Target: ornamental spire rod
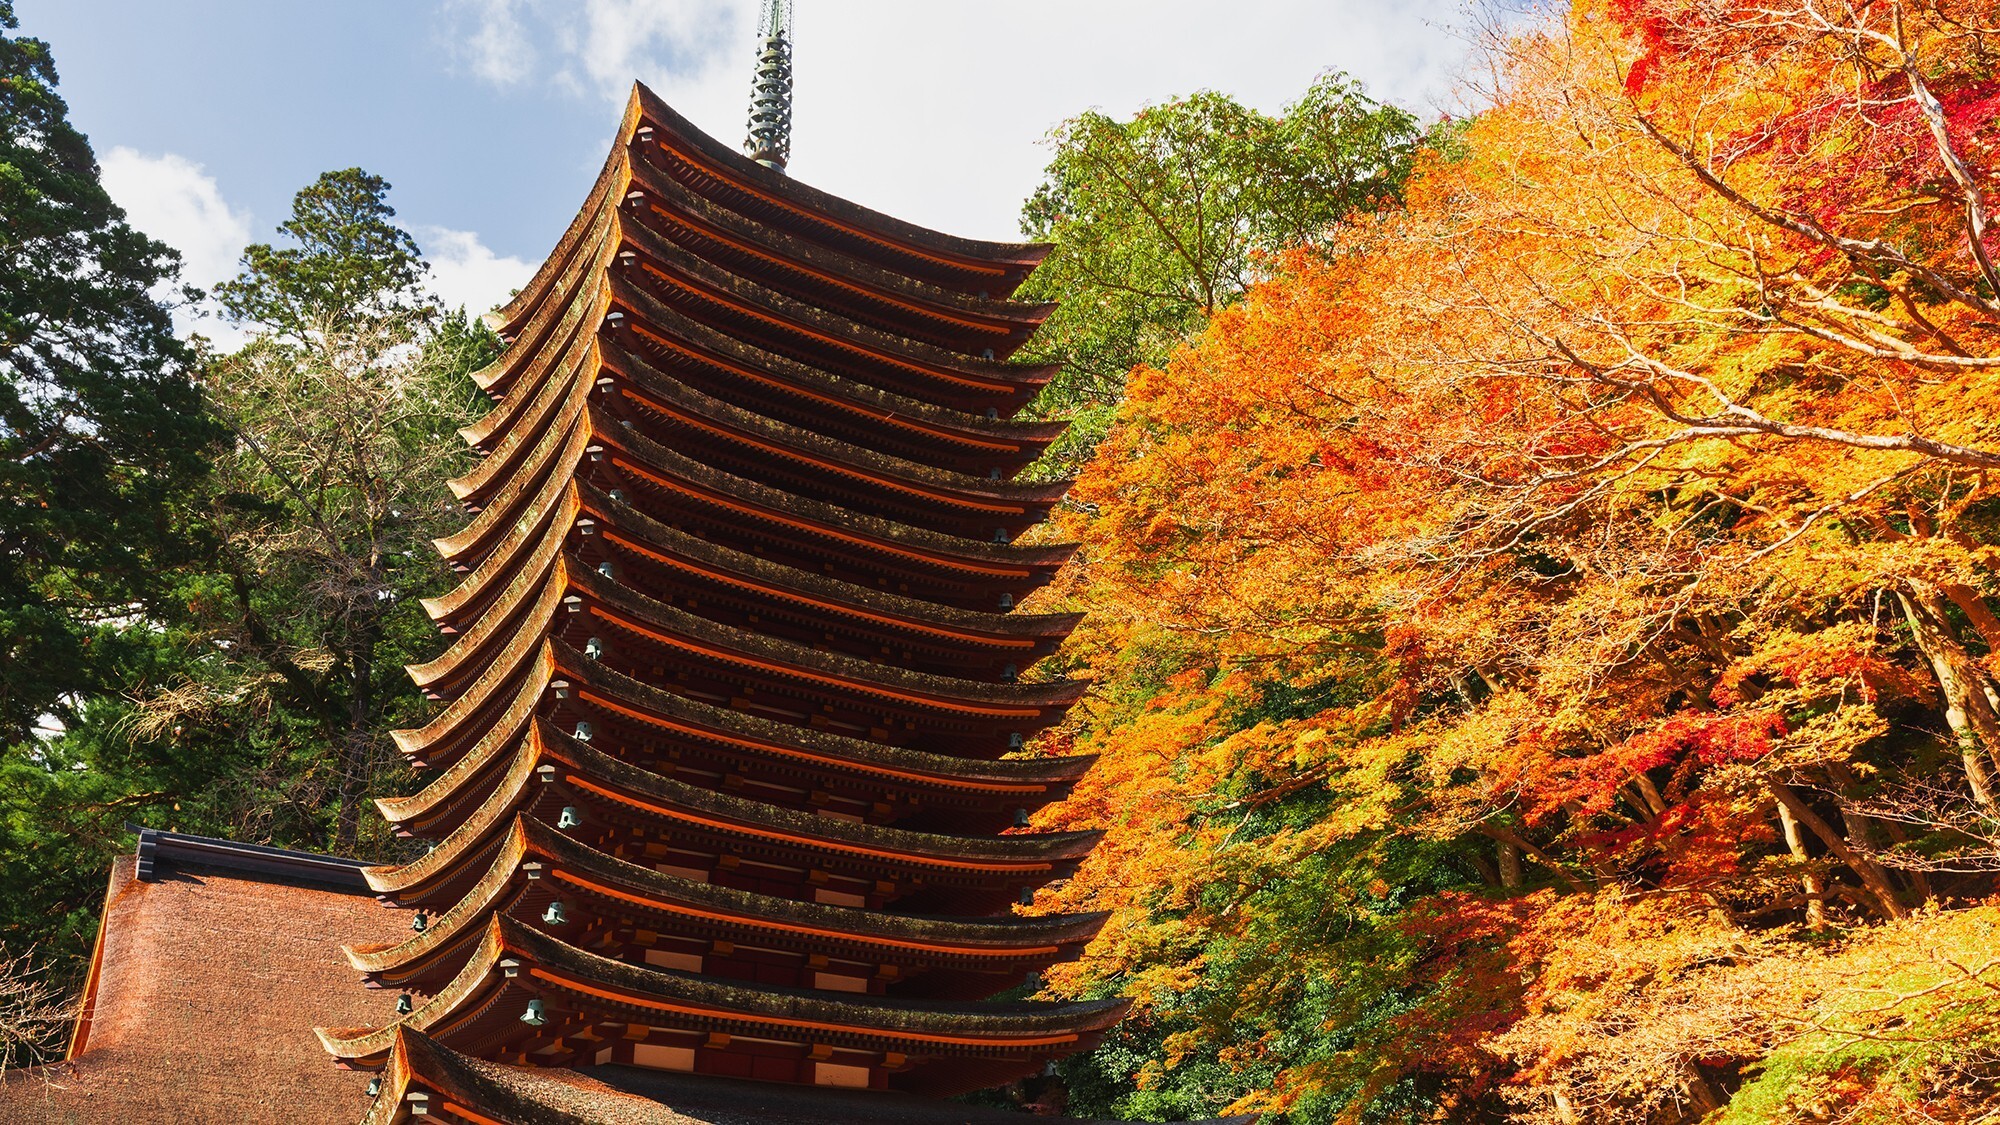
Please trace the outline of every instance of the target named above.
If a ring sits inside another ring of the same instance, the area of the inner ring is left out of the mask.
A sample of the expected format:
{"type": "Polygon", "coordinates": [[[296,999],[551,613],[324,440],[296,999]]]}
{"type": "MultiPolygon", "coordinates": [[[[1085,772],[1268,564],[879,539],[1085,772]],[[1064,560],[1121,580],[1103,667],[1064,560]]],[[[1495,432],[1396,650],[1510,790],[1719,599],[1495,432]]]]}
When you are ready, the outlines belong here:
{"type": "Polygon", "coordinates": [[[789,156],[791,134],[793,90],[792,50],[792,0],[763,0],[759,31],[759,45],[745,150],[756,161],[781,172],[785,170],[789,156]]]}

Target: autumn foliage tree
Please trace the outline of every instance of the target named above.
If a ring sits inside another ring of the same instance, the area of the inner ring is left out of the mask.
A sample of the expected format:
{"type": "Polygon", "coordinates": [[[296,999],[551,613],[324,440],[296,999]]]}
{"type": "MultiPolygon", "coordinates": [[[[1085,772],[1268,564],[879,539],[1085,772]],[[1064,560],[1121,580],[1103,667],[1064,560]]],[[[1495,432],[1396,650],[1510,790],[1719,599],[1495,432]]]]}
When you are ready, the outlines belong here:
{"type": "Polygon", "coordinates": [[[2000,1059],[2000,964],[1991,953],[2000,654],[1996,583],[2000,238],[1990,229],[2000,12],[1993,4],[1581,0],[1557,18],[1492,40],[1493,107],[1420,167],[1398,212],[1363,214],[1305,248],[1161,369],[1136,372],[1119,423],[1078,488],[1068,527],[1087,547],[1063,594],[1098,611],[1070,657],[1099,676],[1100,696],[1068,736],[1106,759],[1066,818],[1113,828],[1094,865],[1046,904],[1116,908],[1106,939],[1052,982],[1059,991],[1125,990],[1142,1004],[1121,1045],[1139,1080],[1123,1085],[1104,1055],[1073,1067],[1072,1086],[1130,1114],[1259,1109],[1311,1120],[1622,1122],[1965,1119],[1998,1109],[1988,1072],[2000,1059]]]}

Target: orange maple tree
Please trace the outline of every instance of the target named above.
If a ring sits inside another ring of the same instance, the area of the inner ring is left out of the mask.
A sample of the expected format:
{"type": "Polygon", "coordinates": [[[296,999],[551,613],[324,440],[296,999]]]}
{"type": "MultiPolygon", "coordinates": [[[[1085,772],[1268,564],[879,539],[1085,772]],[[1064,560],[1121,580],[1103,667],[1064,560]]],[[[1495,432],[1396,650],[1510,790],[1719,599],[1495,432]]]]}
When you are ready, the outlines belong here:
{"type": "Polygon", "coordinates": [[[1105,759],[1064,819],[1113,829],[1092,866],[1044,905],[1116,909],[1103,941],[1049,982],[1063,993],[1122,988],[1142,1001],[1130,1048],[1144,1065],[1122,1108],[1268,1110],[1307,1120],[1461,1120],[1476,1109],[1525,1121],[1793,1120],[1792,1088],[1859,1116],[1996,1102],[1979,1066],[2000,1059],[2000,967],[1971,953],[1990,929],[2000,765],[1999,497],[2000,235],[1990,230],[2000,4],[1795,0],[1581,0],[1546,24],[1494,39],[1495,104],[1424,165],[1398,211],[1356,216],[1280,268],[1162,369],[1136,371],[1120,421],[1077,489],[1065,530],[1087,545],[1059,595],[1095,611],[1069,655],[1102,685],[1067,737],[1105,759]],[[1881,1050],[1878,1026],[1907,1028],[1881,1050]]]}

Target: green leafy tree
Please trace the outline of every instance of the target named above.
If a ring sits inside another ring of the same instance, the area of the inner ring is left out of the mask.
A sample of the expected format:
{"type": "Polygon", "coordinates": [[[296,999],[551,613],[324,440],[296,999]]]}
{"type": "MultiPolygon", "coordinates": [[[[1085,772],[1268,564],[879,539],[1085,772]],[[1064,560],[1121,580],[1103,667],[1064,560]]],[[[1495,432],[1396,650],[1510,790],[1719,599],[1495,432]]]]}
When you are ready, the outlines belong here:
{"type": "Polygon", "coordinates": [[[1074,468],[1101,437],[1134,365],[1163,363],[1174,346],[1261,278],[1266,254],[1313,243],[1345,216],[1395,203],[1424,137],[1413,114],[1369,99],[1351,78],[1329,73],[1277,118],[1261,113],[1217,92],[1206,92],[1144,109],[1127,122],[1091,111],[1062,124],[1050,137],[1056,154],[1023,211],[1022,232],[1057,247],[1020,293],[1022,298],[1062,301],[1023,356],[1066,366],[1037,404],[1042,412],[1072,416],[1076,425],[1049,468],[1074,468]]]}
{"type": "Polygon", "coordinates": [[[182,551],[170,514],[197,483],[219,431],[204,410],[187,349],[174,338],[169,312],[155,295],[172,283],[180,261],[174,251],[131,228],[103,188],[90,145],[68,118],[50,51],[42,41],[5,34],[18,26],[10,0],[0,0],[0,745],[23,742],[43,720],[71,721],[80,695],[116,682],[105,626],[148,611],[164,561],[182,551]]]}

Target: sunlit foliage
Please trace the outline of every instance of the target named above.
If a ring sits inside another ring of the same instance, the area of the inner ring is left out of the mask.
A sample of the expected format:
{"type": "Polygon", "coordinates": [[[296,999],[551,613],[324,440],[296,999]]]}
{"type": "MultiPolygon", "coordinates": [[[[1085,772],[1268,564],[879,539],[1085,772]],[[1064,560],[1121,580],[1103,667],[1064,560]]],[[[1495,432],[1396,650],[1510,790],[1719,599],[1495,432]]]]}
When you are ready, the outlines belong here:
{"type": "Polygon", "coordinates": [[[1087,546],[1062,596],[1095,611],[1068,658],[1101,686],[1064,738],[1106,757],[1079,800],[1047,823],[1108,825],[1112,835],[1084,874],[1041,904],[1119,912],[1085,960],[1051,977],[1058,993],[1122,991],[1139,1000],[1122,1084],[1099,1059],[1073,1067],[1080,1109],[1160,1116],[1248,1109],[1309,1121],[1679,1122],[1968,1120],[2000,1110],[2000,961],[1993,956],[1999,618],[1995,618],[2000,317],[1986,192],[1993,183],[2000,7],[1964,4],[1581,0],[1569,12],[1491,43],[1496,103],[1410,180],[1401,210],[1364,212],[1288,261],[1161,368],[1136,371],[1117,424],[1077,490],[1065,530],[1087,546]]]}

